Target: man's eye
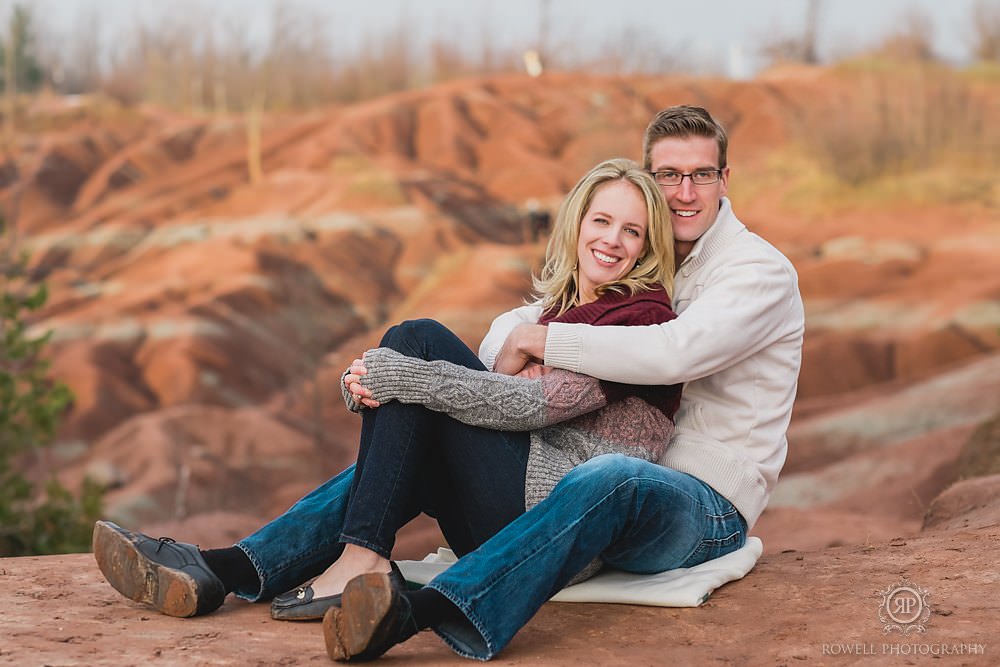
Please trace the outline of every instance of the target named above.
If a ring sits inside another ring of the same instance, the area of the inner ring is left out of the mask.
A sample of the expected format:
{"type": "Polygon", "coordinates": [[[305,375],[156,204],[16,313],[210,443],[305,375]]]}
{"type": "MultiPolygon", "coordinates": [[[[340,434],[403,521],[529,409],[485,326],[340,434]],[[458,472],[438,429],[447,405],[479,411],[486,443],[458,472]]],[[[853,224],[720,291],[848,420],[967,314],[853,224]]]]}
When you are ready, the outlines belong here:
{"type": "Polygon", "coordinates": [[[674,171],[663,171],[658,173],[660,177],[666,179],[673,179],[677,178],[681,176],[680,172],[674,171]]]}
{"type": "Polygon", "coordinates": [[[693,177],[698,179],[707,178],[712,178],[716,175],[714,170],[700,170],[693,173],[693,177]]]}

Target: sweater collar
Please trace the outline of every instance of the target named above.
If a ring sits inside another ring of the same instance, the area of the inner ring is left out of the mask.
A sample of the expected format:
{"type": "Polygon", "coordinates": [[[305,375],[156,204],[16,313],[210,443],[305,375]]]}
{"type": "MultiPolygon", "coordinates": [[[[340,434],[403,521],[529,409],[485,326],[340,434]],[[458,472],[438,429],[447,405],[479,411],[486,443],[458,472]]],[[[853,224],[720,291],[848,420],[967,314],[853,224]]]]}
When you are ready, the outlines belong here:
{"type": "Polygon", "coordinates": [[[731,203],[727,197],[721,197],[720,208],[716,220],[706,232],[698,239],[678,270],[685,278],[706,262],[735,236],[745,229],[744,225],[738,220],[732,210],[731,203]]]}
{"type": "Polygon", "coordinates": [[[624,305],[632,306],[648,302],[656,303],[670,307],[671,303],[670,297],[662,286],[658,286],[653,290],[639,290],[636,294],[626,293],[610,290],[606,291],[596,300],[588,303],[574,306],[561,315],[555,316],[556,308],[551,309],[540,316],[538,323],[545,324],[552,322],[583,323],[592,324],[599,320],[607,313],[615,310],[624,305]]]}

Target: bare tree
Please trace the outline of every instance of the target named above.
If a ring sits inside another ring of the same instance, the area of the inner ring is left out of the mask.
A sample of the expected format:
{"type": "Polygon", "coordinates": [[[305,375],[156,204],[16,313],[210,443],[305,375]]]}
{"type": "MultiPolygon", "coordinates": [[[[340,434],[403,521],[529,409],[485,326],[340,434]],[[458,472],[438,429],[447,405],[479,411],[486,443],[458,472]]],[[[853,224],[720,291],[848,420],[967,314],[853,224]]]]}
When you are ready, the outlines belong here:
{"type": "Polygon", "coordinates": [[[807,9],[806,20],[803,33],[801,49],[801,57],[803,62],[809,64],[819,64],[819,59],[817,41],[818,27],[821,5],[821,0],[809,0],[807,9]]]}
{"type": "Polygon", "coordinates": [[[760,49],[760,54],[770,63],[795,63],[816,64],[820,62],[818,47],[818,28],[822,7],[822,0],[809,0],[801,35],[779,35],[768,37],[762,40],[763,45],[760,49]]]}
{"type": "Polygon", "coordinates": [[[4,145],[9,150],[13,145],[15,133],[15,124],[17,93],[16,69],[17,43],[17,37],[12,19],[10,27],[4,46],[4,145]]]}
{"type": "Polygon", "coordinates": [[[928,62],[936,59],[933,46],[935,29],[933,20],[924,12],[914,6],[902,18],[899,29],[886,38],[876,52],[882,55],[901,60],[920,61],[928,62]]]}
{"type": "Polygon", "coordinates": [[[551,54],[550,43],[550,31],[549,27],[550,21],[551,0],[539,0],[539,21],[538,42],[537,51],[543,67],[548,67],[551,54]]]}
{"type": "Polygon", "coordinates": [[[70,35],[57,33],[52,25],[41,23],[39,27],[38,52],[39,62],[55,91],[64,94],[76,94],[98,90],[102,82],[101,57],[105,50],[103,39],[105,35],[104,26],[94,7],[80,7],[73,18],[74,29],[70,35]]]}
{"type": "Polygon", "coordinates": [[[625,26],[618,32],[607,35],[601,45],[591,57],[574,62],[574,66],[588,70],[608,72],[616,74],[661,73],[684,70],[690,71],[695,65],[683,51],[679,43],[670,41],[668,36],[654,27],[644,28],[625,26]]]}
{"type": "Polygon", "coordinates": [[[995,1],[985,0],[979,0],[973,7],[971,16],[972,50],[975,57],[980,61],[1000,62],[1000,6],[995,1]]]}
{"type": "Polygon", "coordinates": [[[7,147],[11,146],[14,139],[18,90],[29,91],[35,89],[41,84],[43,77],[42,69],[37,58],[32,11],[15,3],[9,17],[7,33],[4,37],[2,50],[3,64],[4,110],[4,137],[7,147]]]}

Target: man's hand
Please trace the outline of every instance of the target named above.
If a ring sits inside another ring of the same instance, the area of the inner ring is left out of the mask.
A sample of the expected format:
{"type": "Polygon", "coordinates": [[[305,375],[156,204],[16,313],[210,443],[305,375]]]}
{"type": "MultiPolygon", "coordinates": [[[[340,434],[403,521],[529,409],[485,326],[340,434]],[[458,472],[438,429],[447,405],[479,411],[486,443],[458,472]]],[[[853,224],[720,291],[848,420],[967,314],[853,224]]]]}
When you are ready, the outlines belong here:
{"type": "Polygon", "coordinates": [[[547,330],[545,326],[534,324],[523,324],[516,327],[506,339],[494,363],[494,372],[510,375],[518,374],[530,362],[543,363],[544,352],[547,330]]]}
{"type": "Polygon", "coordinates": [[[379,402],[372,399],[370,390],[363,387],[360,383],[362,376],[367,374],[367,370],[362,359],[355,359],[349,368],[348,374],[344,376],[343,381],[345,386],[354,397],[355,401],[359,402],[369,408],[376,408],[380,406],[379,402]]]}

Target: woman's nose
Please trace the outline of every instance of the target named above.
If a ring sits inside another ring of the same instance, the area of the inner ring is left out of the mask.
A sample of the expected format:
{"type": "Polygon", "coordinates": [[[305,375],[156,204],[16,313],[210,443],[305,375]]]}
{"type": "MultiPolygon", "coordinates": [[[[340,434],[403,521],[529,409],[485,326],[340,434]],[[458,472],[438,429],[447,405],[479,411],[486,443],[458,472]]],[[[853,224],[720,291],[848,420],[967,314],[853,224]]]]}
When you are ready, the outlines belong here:
{"type": "Polygon", "coordinates": [[[617,229],[610,225],[603,235],[603,240],[611,247],[616,247],[621,246],[623,230],[617,229]]]}

